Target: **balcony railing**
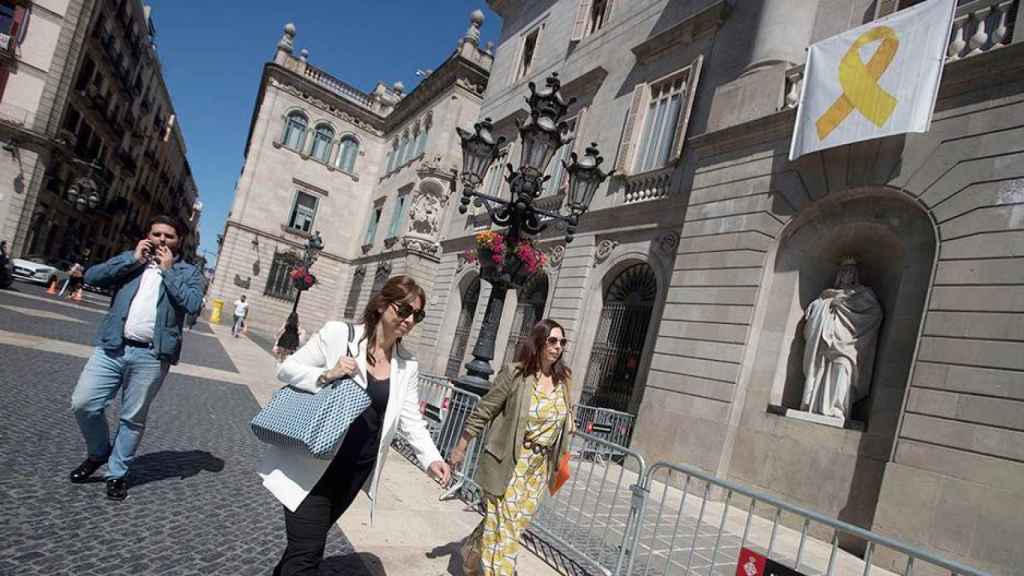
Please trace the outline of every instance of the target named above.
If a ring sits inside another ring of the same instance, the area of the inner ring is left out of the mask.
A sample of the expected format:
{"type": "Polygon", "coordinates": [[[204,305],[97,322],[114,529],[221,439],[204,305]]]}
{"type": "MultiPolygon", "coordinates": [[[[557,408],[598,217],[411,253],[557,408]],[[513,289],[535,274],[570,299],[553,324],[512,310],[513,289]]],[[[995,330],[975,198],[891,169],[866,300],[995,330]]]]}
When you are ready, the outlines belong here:
{"type": "Polygon", "coordinates": [[[334,77],[328,73],[307,63],[305,71],[305,76],[334,93],[344,97],[364,106],[370,107],[370,99],[365,93],[334,77]]]}
{"type": "MultiPolygon", "coordinates": [[[[1021,0],[975,0],[961,3],[956,10],[946,54],[947,63],[994,51],[1009,45],[1014,41],[1015,29],[1013,16],[1021,9],[1021,0]]],[[[787,70],[782,109],[795,108],[798,104],[802,86],[804,66],[802,65],[787,70]]]]}
{"type": "Polygon", "coordinates": [[[629,204],[665,198],[669,195],[671,179],[675,166],[671,165],[664,168],[626,177],[624,188],[624,203],[629,204]]]}

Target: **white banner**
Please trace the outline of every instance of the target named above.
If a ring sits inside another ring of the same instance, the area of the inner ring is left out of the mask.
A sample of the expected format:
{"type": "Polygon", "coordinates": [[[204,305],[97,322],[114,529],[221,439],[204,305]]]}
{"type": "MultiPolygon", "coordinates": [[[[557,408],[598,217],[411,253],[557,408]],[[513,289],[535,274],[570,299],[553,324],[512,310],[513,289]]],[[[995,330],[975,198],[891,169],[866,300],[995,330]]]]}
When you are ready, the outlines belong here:
{"type": "Polygon", "coordinates": [[[804,154],[841,145],[907,132],[926,132],[929,128],[943,68],[956,0],[931,0],[811,45],[808,51],[798,112],[789,157],[792,161],[804,154]]]}

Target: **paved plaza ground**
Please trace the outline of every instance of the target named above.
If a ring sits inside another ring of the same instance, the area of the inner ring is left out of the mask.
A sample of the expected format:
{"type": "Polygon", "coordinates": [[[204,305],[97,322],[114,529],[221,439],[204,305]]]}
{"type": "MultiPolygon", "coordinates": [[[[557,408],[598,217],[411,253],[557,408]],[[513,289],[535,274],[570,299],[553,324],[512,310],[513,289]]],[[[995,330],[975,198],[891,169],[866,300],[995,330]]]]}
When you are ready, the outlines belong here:
{"type": "MultiPolygon", "coordinates": [[[[84,445],[70,410],[70,394],[91,349],[90,342],[105,309],[103,298],[91,294],[81,303],[59,300],[38,287],[16,282],[12,291],[0,291],[0,445],[5,466],[0,470],[0,516],[4,525],[0,545],[0,575],[230,575],[269,574],[285,544],[281,505],[262,487],[254,471],[263,449],[247,427],[251,418],[274,391],[272,358],[248,339],[230,339],[229,327],[200,324],[186,334],[181,364],[173,368],[150,411],[146,435],[130,477],[129,498],[123,502],[107,501],[103,481],[72,485],[66,476],[84,458],[84,445]]],[[[366,497],[360,497],[330,536],[322,574],[442,575],[462,573],[454,549],[480,518],[459,502],[437,502],[441,490],[397,453],[391,453],[373,528],[369,526],[366,497]]],[[[536,558],[525,552],[520,558],[520,573],[532,575],[555,573],[536,558]]]]}

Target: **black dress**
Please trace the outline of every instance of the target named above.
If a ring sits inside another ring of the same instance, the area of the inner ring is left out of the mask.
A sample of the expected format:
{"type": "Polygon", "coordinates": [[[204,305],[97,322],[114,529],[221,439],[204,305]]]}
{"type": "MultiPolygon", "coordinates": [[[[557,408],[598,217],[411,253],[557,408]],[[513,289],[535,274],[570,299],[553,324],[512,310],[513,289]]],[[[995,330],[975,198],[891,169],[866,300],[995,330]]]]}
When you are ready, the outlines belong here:
{"type": "Polygon", "coordinates": [[[320,562],[323,558],[327,535],[334,524],[351,504],[374,470],[383,427],[383,420],[389,397],[390,378],[378,380],[367,372],[367,391],[372,403],[363,414],[352,423],[338,451],[323,475],[294,513],[285,508],[287,546],[274,572],[274,576],[318,575],[320,562]]]}

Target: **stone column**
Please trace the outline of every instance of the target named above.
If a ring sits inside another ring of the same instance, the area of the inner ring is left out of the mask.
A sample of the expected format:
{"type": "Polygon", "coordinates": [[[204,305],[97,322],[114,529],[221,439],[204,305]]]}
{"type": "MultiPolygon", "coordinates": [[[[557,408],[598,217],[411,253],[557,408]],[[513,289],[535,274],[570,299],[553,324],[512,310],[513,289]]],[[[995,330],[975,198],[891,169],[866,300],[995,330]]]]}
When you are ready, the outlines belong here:
{"type": "Polygon", "coordinates": [[[782,66],[787,68],[804,61],[806,48],[809,44],[817,10],[818,0],[763,0],[758,22],[753,41],[749,62],[744,70],[743,76],[762,68],[782,66]]]}
{"type": "Polygon", "coordinates": [[[709,121],[709,132],[746,122],[775,113],[780,108],[785,88],[785,70],[805,61],[806,48],[809,44],[818,7],[818,0],[763,0],[759,3],[745,1],[736,5],[724,42],[736,45],[749,42],[745,55],[736,54],[738,62],[727,63],[742,66],[737,78],[716,88],[709,121]],[[742,39],[752,27],[754,37],[750,40],[742,39]]]}

